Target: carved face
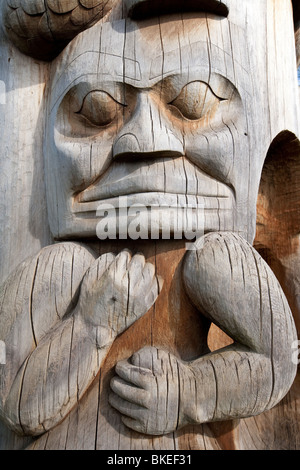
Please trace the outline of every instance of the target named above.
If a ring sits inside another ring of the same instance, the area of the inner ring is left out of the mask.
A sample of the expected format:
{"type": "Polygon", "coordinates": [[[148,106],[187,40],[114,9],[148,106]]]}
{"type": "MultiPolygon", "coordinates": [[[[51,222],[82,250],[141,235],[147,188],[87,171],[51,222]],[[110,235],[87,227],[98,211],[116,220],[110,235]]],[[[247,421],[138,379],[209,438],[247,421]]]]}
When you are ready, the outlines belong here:
{"type": "Polygon", "coordinates": [[[254,235],[256,188],[251,189],[251,167],[244,104],[248,92],[246,67],[233,61],[228,20],[196,14],[173,16],[172,21],[152,19],[139,24],[125,20],[97,25],[78,36],[54,63],[45,147],[49,219],[53,235],[58,238],[95,236],[97,222],[96,211],[101,202],[118,206],[120,196],[126,196],[127,205],[138,203],[148,206],[160,206],[189,205],[204,208],[204,231],[230,230],[238,232],[250,240],[254,235]],[[237,74],[239,86],[235,82],[237,74]]]}

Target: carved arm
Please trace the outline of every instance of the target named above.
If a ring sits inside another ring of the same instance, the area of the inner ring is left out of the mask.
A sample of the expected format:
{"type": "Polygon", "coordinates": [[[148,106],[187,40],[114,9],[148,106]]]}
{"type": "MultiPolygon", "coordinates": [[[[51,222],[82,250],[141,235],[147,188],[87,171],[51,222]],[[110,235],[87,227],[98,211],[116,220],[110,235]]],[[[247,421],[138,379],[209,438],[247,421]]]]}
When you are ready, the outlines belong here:
{"type": "Polygon", "coordinates": [[[50,429],[61,421],[83,395],[97,374],[115,337],[131,325],[135,320],[148,311],[156,299],[160,288],[160,280],[156,277],[153,266],[146,262],[142,255],[131,256],[126,250],[116,256],[109,253],[97,259],[84,247],[71,243],[63,243],[43,250],[38,255],[26,261],[13,273],[2,287],[0,320],[1,324],[1,337],[7,348],[7,363],[1,370],[0,409],[1,415],[10,427],[20,434],[38,435],[50,429]]]}
{"type": "Polygon", "coordinates": [[[119,363],[116,368],[117,375],[111,382],[112,392],[109,402],[123,414],[123,421],[128,427],[147,434],[165,434],[180,428],[189,423],[197,424],[256,415],[276,405],[289,390],[295,377],[296,367],[292,360],[291,345],[297,336],[291,312],[280,285],[271,270],[256,251],[243,239],[234,233],[214,233],[204,236],[202,249],[188,253],[185,260],[183,278],[188,295],[199,311],[220,327],[235,341],[232,345],[199,358],[189,363],[185,363],[168,352],[153,348],[145,348],[133,355],[130,360],[119,363]]]}

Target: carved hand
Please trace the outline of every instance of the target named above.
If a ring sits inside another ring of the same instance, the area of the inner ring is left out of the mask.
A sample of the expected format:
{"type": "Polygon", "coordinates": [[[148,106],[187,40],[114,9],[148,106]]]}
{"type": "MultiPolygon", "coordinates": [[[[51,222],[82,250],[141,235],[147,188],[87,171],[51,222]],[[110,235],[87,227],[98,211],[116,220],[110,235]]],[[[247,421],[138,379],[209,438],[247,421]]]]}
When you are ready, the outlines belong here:
{"type": "Polygon", "coordinates": [[[82,245],[71,243],[62,243],[44,248],[34,257],[28,259],[15,270],[0,290],[0,296],[2,308],[0,312],[0,332],[7,345],[7,354],[10,360],[2,375],[2,386],[0,392],[0,413],[10,427],[20,434],[38,435],[53,427],[63,419],[81,398],[96,376],[114,338],[148,310],[157,298],[161,284],[161,279],[155,275],[155,268],[140,255],[131,256],[126,250],[117,255],[107,254],[97,259],[95,254],[82,245]],[[79,299],[76,305],[77,294],[80,289],[79,299]]]}
{"type": "Polygon", "coordinates": [[[276,405],[284,396],[292,385],[296,372],[296,365],[292,362],[291,345],[296,338],[296,332],[291,312],[283,292],[275,276],[261,257],[246,241],[236,234],[227,232],[204,235],[202,248],[188,253],[184,262],[183,278],[188,295],[200,312],[225,331],[235,342],[230,346],[203,356],[189,363],[183,363],[170,354],[151,348],[144,349],[134,355],[130,361],[119,363],[116,368],[117,376],[111,382],[113,393],[110,399],[110,404],[122,413],[124,423],[134,430],[149,434],[162,434],[173,431],[188,423],[201,423],[256,415],[276,405]]]}
{"type": "Polygon", "coordinates": [[[111,384],[112,392],[109,398],[110,404],[122,414],[122,420],[127,427],[139,432],[152,435],[162,435],[173,431],[184,424],[184,417],[179,408],[179,377],[184,375],[186,366],[173,355],[165,351],[152,347],[146,347],[133,355],[129,360],[119,362],[116,367],[117,376],[112,379],[111,384]]]}
{"type": "Polygon", "coordinates": [[[145,262],[144,255],[138,254],[132,257],[126,249],[116,256],[111,253],[105,254],[94,262],[84,277],[77,309],[88,324],[92,325],[97,328],[98,344],[102,347],[112,340],[148,311],[155,301],[161,289],[163,283],[161,278],[155,274],[155,269],[153,265],[145,262]]]}

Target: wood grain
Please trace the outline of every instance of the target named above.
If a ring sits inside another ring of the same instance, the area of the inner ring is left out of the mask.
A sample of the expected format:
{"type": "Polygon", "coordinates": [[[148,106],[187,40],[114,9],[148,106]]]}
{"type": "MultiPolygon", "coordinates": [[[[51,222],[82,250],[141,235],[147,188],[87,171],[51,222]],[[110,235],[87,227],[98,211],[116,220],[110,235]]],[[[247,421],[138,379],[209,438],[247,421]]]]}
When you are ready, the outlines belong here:
{"type": "Polygon", "coordinates": [[[2,4],[4,19],[4,24],[9,37],[22,52],[37,59],[44,60],[52,60],[67,44],[67,43],[79,33],[94,24],[109,12],[114,1],[94,0],[70,0],[66,1],[50,0],[46,2],[39,0],[34,1],[22,0],[15,1],[6,0],[2,4]]]}
{"type": "MultiPolygon", "coordinates": [[[[182,2],[154,4],[164,15],[155,19],[147,1],[42,1],[11,0],[2,2],[0,15],[8,36],[0,35],[1,80],[5,81],[6,105],[0,104],[1,169],[0,214],[0,260],[1,288],[0,339],[6,341],[8,365],[0,365],[1,389],[0,449],[9,449],[259,449],[298,449],[298,419],[299,397],[298,376],[291,388],[296,366],[291,360],[291,345],[296,339],[290,307],[299,330],[298,209],[299,111],[295,70],[296,61],[291,1],[255,0],[196,3],[202,11],[182,12],[182,2]],[[116,198],[135,195],[128,202],[201,203],[205,210],[204,224],[208,243],[204,251],[186,253],[185,240],[96,240],[96,214],[99,201],[116,198]],[[140,401],[146,396],[150,411],[141,413],[123,381],[135,366],[149,377],[144,394],[135,394],[140,401]],[[141,6],[139,21],[126,17],[134,3],[141,6]],[[148,284],[135,296],[133,287],[148,278],[148,284]],[[132,258],[136,269],[129,275],[132,258]]],[[[298,37],[298,5],[294,2],[296,41],[298,37]]]]}

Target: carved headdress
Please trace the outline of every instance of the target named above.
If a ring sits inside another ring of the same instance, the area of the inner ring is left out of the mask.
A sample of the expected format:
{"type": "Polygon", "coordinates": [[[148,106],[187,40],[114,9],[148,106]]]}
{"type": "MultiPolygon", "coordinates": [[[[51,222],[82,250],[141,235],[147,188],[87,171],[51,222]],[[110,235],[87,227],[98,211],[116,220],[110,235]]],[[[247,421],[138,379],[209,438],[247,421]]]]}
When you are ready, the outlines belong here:
{"type": "MultiPolygon", "coordinates": [[[[120,3],[118,0],[33,0],[3,0],[2,5],[5,29],[13,43],[24,53],[40,60],[51,60],[79,33],[92,26],[102,18],[109,14],[113,7],[120,3]]],[[[149,15],[149,10],[152,14],[176,11],[206,11],[222,16],[227,16],[229,9],[229,0],[122,0],[122,7],[128,15],[135,19],[149,15]]],[[[298,62],[299,66],[300,56],[300,8],[297,0],[293,0],[295,28],[298,62]]]]}
{"type": "Polygon", "coordinates": [[[45,60],[51,60],[80,32],[90,27],[109,12],[116,0],[72,0],[68,1],[48,0],[5,0],[3,3],[4,17],[4,25],[9,37],[16,46],[24,53],[38,59],[45,60]]]}
{"type": "Polygon", "coordinates": [[[24,53],[37,59],[49,61],[59,54],[62,50],[76,35],[90,27],[110,13],[113,8],[117,6],[123,8],[125,14],[135,19],[146,16],[152,15],[176,11],[206,11],[226,17],[228,13],[226,2],[218,0],[167,0],[125,0],[121,1],[115,0],[70,0],[66,1],[60,0],[3,0],[4,25],[7,33],[14,44],[24,53]]]}
{"type": "MultiPolygon", "coordinates": [[[[267,0],[239,2],[235,0],[31,0],[2,0],[0,10],[3,20],[3,25],[10,40],[22,53],[41,61],[52,61],[51,74],[44,73],[49,86],[39,113],[46,112],[45,121],[39,120],[42,132],[39,144],[34,150],[36,160],[41,159],[43,140],[45,160],[52,165],[43,167],[44,173],[56,181],[51,188],[51,202],[55,212],[52,218],[48,207],[49,221],[58,217],[58,211],[66,223],[72,225],[75,218],[64,217],[64,206],[56,202],[61,194],[68,208],[74,209],[73,196],[90,205],[84,207],[83,224],[88,227],[85,216],[88,212],[87,207],[95,208],[94,204],[105,198],[119,196],[118,162],[123,163],[122,176],[131,173],[124,170],[125,164],[137,161],[132,155],[143,157],[146,153],[164,158],[164,177],[157,184],[161,193],[168,188],[167,159],[173,164],[172,158],[166,152],[172,150],[174,159],[185,159],[190,164],[197,160],[199,167],[184,164],[175,183],[183,181],[182,189],[184,197],[205,187],[210,190],[207,200],[208,223],[214,222],[211,215],[217,200],[217,227],[221,226],[222,207],[218,199],[231,202],[230,196],[235,193],[236,207],[241,223],[232,223],[229,229],[221,229],[249,235],[249,241],[253,241],[255,229],[255,210],[258,187],[261,179],[258,203],[258,227],[255,245],[277,275],[296,317],[300,318],[299,284],[300,274],[298,259],[300,252],[300,215],[299,204],[300,144],[297,135],[299,124],[297,108],[289,116],[288,107],[293,105],[295,98],[295,89],[289,92],[292,70],[285,74],[285,64],[296,64],[294,50],[287,48],[284,40],[287,27],[276,32],[277,25],[282,23],[281,10],[273,8],[274,3],[267,0]],[[154,19],[147,36],[144,27],[136,28],[135,21],[160,14],[196,11],[202,15],[176,15],[172,29],[167,19],[154,19]],[[147,135],[151,136],[151,143],[157,143],[154,132],[158,129],[163,147],[153,146],[151,151],[144,145],[132,145],[131,130],[145,139],[133,141],[147,143],[147,135]],[[206,101],[200,104],[200,111],[193,120],[194,104],[198,105],[201,92],[205,99],[211,97],[210,114],[206,113],[206,101]],[[121,99],[123,90],[129,90],[128,96],[133,98],[131,107],[121,99]],[[106,188],[101,194],[99,181],[102,175],[108,175],[106,188]],[[139,80],[140,64],[146,64],[147,79],[139,80]],[[91,110],[104,119],[100,122],[87,112],[91,110]],[[157,38],[157,49],[149,43],[149,38],[157,38]],[[170,141],[175,142],[175,137],[181,146],[171,148],[170,141]],[[228,191],[222,193],[222,180],[227,183],[228,191]],[[192,75],[193,64],[197,65],[197,75],[192,75]],[[211,193],[212,181],[215,182],[216,193],[211,193]],[[256,14],[250,15],[251,8],[257,8],[256,14]],[[176,26],[181,22],[181,37],[176,26]],[[189,34],[184,22],[191,24],[189,34]],[[115,178],[115,185],[112,189],[112,173],[115,178]],[[103,128],[107,134],[107,146],[104,137],[103,128]],[[84,193],[81,200],[77,197],[79,192],[84,193]],[[145,129],[145,122],[152,124],[145,129]],[[259,15],[259,7],[265,15],[259,15]],[[198,16],[202,16],[202,23],[198,21],[198,16]],[[97,88],[105,82],[105,88],[97,88]],[[89,128],[86,124],[87,120],[92,124],[89,128]],[[106,129],[114,121],[113,128],[106,129]],[[108,112],[103,117],[102,109],[108,112]],[[112,162],[111,168],[104,165],[112,162]],[[236,183],[229,186],[228,181],[236,183]],[[173,82],[166,80],[173,77],[173,82]],[[102,35],[99,42],[99,31],[102,35]],[[114,96],[109,95],[112,89],[114,96]],[[169,88],[173,94],[169,96],[169,88]]],[[[204,282],[203,286],[216,286],[230,298],[228,312],[232,312],[231,301],[239,302],[240,298],[229,288],[233,272],[239,273],[237,286],[248,286],[247,272],[255,281],[256,304],[246,295],[241,296],[242,301],[247,301],[261,317],[260,323],[255,320],[254,331],[261,331],[256,336],[264,339],[262,325],[267,316],[262,308],[264,300],[270,307],[272,325],[270,343],[272,351],[272,394],[275,388],[274,374],[279,363],[287,367],[288,360],[283,361],[279,341],[275,340],[274,331],[278,326],[281,336],[284,331],[274,315],[273,308],[280,304],[272,294],[271,278],[260,274],[259,258],[254,258],[252,248],[247,245],[247,251],[234,252],[230,252],[226,243],[228,254],[228,276],[222,276],[222,281],[204,282]],[[233,257],[239,260],[250,259],[249,265],[241,263],[232,264],[233,257]]],[[[263,374],[266,356],[262,357],[263,361],[257,374],[252,373],[252,364],[257,366],[257,353],[253,357],[253,364],[249,361],[248,348],[238,352],[239,364],[243,363],[247,373],[240,373],[235,366],[239,394],[242,376],[248,376],[248,363],[253,376],[263,379],[261,390],[267,391],[263,374]]],[[[245,315],[239,330],[239,311],[232,328],[232,337],[241,338],[241,343],[249,335],[244,333],[252,315],[245,315]]],[[[215,372],[213,363],[209,363],[209,372],[214,369],[212,384],[219,375],[221,385],[228,383],[223,367],[229,359],[220,359],[216,356],[221,365],[219,374],[215,372]]],[[[218,399],[213,401],[219,405],[225,396],[225,403],[236,416],[240,416],[228,398],[230,393],[218,386],[218,399]]],[[[296,35],[299,42],[299,0],[294,0],[294,16],[296,35]]],[[[289,32],[291,25],[291,3],[287,2],[283,9],[289,32]]],[[[69,233],[63,231],[58,223],[58,237],[52,229],[52,236],[58,240],[68,240],[69,233]]],[[[211,279],[222,272],[216,262],[211,271],[211,279]]],[[[260,396],[255,391],[253,409],[257,413],[260,396]]],[[[222,292],[220,307],[215,309],[215,303],[210,303],[215,311],[224,312],[222,292]]],[[[48,73],[48,63],[38,63],[39,74],[44,67],[48,73]]],[[[35,332],[31,311],[29,336],[35,332]]],[[[75,227],[75,234],[81,237],[89,235],[75,227]]],[[[125,192],[132,189],[125,177],[125,192]]],[[[220,314],[220,319],[216,324],[222,325],[225,316],[220,314]]],[[[193,269],[190,278],[195,293],[193,269]]],[[[259,434],[256,420],[254,438],[259,434]]],[[[288,39],[293,47],[293,31],[288,39]]],[[[136,182],[144,181],[137,172],[136,182]]],[[[229,211],[225,205],[226,213],[232,214],[233,204],[229,211]]],[[[79,397],[77,380],[75,400],[79,397]]],[[[174,184],[175,197],[180,189],[174,184]]],[[[206,231],[215,231],[211,223],[206,231]]],[[[60,318],[55,304],[55,318],[60,318]]],[[[224,326],[224,330],[231,333],[231,327],[224,326]]],[[[22,170],[28,162],[24,156],[22,170]]],[[[23,391],[25,382],[24,375],[21,379],[23,391]]],[[[146,179],[148,185],[151,175],[150,171],[146,179]]],[[[72,257],[72,277],[75,261],[72,257]]],[[[71,379],[66,389],[69,395],[71,379]]],[[[38,279],[36,264],[34,278],[38,279]]],[[[19,419],[22,412],[14,413],[19,419]]],[[[39,426],[41,413],[37,413],[39,426]]],[[[198,310],[205,310],[204,303],[198,310]]],[[[270,408],[271,395],[267,399],[270,408]]],[[[150,183],[147,188],[154,192],[150,183]]],[[[146,189],[137,185],[139,191],[146,189]]],[[[130,289],[125,288],[127,297],[130,289]]],[[[174,329],[180,324],[175,321],[174,329]]],[[[156,324],[152,319],[151,328],[156,324]]],[[[214,419],[219,416],[212,412],[214,419]]],[[[43,334],[47,327],[43,324],[43,334]]],[[[18,397],[18,407],[22,403],[18,397]]],[[[26,374],[29,369],[26,361],[26,374]]],[[[176,175],[174,166],[172,176],[176,175]]],[[[170,308],[176,303],[172,300],[170,308]]],[[[171,370],[180,370],[177,366],[171,370]]]]}

